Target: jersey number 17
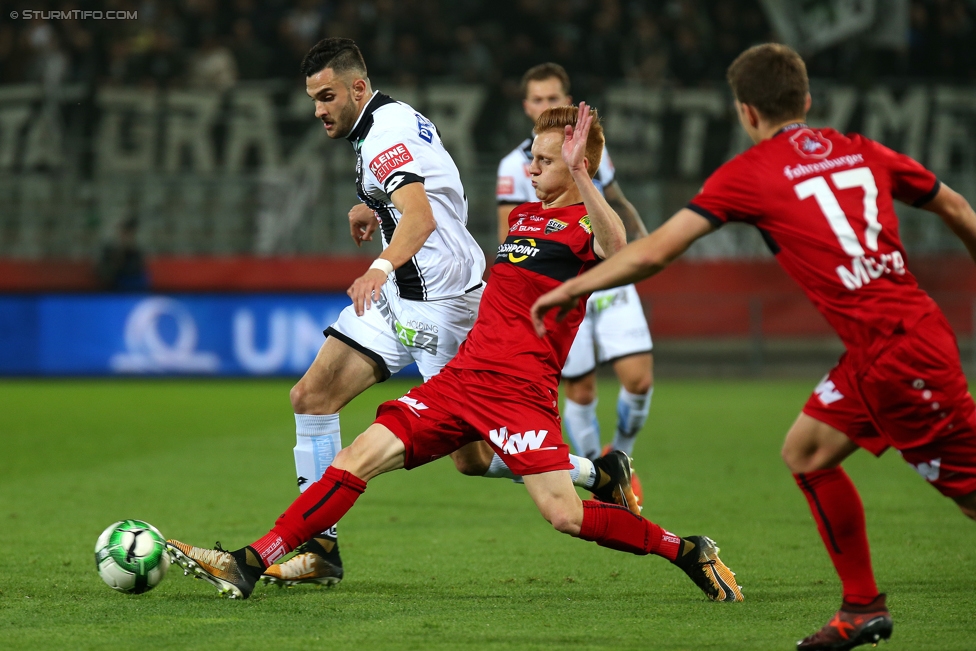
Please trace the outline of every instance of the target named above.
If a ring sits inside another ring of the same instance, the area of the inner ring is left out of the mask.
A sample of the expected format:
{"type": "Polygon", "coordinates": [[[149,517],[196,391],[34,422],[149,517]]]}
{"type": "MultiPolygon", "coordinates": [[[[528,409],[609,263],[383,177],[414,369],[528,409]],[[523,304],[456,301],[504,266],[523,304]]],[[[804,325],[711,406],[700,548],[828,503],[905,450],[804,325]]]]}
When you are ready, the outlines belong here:
{"type": "MultiPolygon", "coordinates": [[[[814,197],[844,252],[853,258],[864,256],[865,252],[852,226],[824,177],[815,177],[794,185],[794,189],[799,199],[804,200],[810,197],[814,197]]],[[[873,174],[869,168],[863,167],[830,174],[831,181],[838,190],[860,188],[864,190],[863,205],[863,216],[867,225],[864,235],[864,244],[872,251],[878,251],[878,239],[882,226],[878,219],[878,210],[877,201],[878,191],[873,174]]]]}

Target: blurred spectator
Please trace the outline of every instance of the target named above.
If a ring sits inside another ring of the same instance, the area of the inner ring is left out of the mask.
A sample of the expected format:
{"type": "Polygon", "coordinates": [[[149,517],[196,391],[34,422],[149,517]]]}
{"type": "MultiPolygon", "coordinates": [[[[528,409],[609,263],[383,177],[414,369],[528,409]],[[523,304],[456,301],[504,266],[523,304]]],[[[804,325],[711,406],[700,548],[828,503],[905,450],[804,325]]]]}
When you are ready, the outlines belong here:
{"type": "Polygon", "coordinates": [[[25,35],[30,53],[30,60],[27,71],[27,81],[40,82],[47,87],[52,88],[59,86],[66,78],[69,71],[70,62],[66,54],[61,48],[58,34],[50,23],[43,21],[38,21],[31,25],[25,35]]]}
{"type": "Polygon", "coordinates": [[[686,86],[691,86],[701,81],[708,79],[709,63],[702,39],[693,27],[689,25],[681,25],[677,30],[670,59],[672,72],[677,82],[686,86]]]}
{"type": "Polygon", "coordinates": [[[581,49],[585,54],[586,62],[592,74],[600,78],[607,78],[616,79],[622,76],[620,37],[623,27],[621,23],[621,12],[618,0],[603,0],[592,19],[592,28],[583,41],[581,49]]]}
{"type": "Polygon", "coordinates": [[[962,0],[948,0],[939,3],[938,20],[938,31],[936,65],[953,78],[961,80],[974,77],[972,52],[974,45],[973,22],[962,0]]]}
{"type": "Polygon", "coordinates": [[[185,63],[181,52],[172,36],[161,30],[151,32],[148,50],[133,57],[129,64],[134,68],[133,75],[139,78],[142,85],[165,88],[177,84],[183,75],[185,63]]]}
{"type": "Polygon", "coordinates": [[[377,0],[375,7],[375,18],[371,25],[371,33],[362,43],[367,61],[369,73],[374,76],[387,77],[391,75],[395,65],[395,42],[397,25],[396,18],[396,5],[393,0],[377,0]]]}
{"type": "Polygon", "coordinates": [[[136,242],[138,223],[135,218],[128,218],[120,224],[114,240],[106,244],[101,251],[96,270],[99,281],[103,289],[114,291],[146,291],[149,287],[149,279],[143,255],[136,242]]]}
{"type": "MultiPolygon", "coordinates": [[[[42,9],[138,10],[137,21],[21,20],[0,22],[0,83],[105,83],[165,87],[187,85],[229,89],[238,78],[296,77],[299,62],[310,46],[327,34],[356,38],[376,79],[413,85],[442,77],[490,85],[492,93],[511,94],[524,70],[546,59],[561,62],[578,81],[580,97],[623,78],[648,86],[671,82],[689,86],[722,81],[727,64],[744,48],[773,37],[759,0],[566,0],[50,0],[42,9]]],[[[959,82],[976,79],[976,0],[910,0],[910,27],[907,52],[879,53],[855,38],[807,58],[811,75],[869,82],[873,74],[906,74],[937,82],[959,82]]]]}
{"type": "Polygon", "coordinates": [[[622,66],[626,78],[646,86],[657,86],[663,81],[667,71],[668,61],[668,48],[662,36],[657,23],[650,15],[643,15],[637,21],[632,33],[625,42],[622,49],[622,66]]]}
{"type": "Polygon", "coordinates": [[[73,22],[64,26],[65,38],[68,54],[70,69],[68,74],[71,80],[76,80],[91,83],[97,79],[98,69],[100,63],[94,35],[92,31],[78,22],[73,22]]]}
{"type": "Polygon", "coordinates": [[[470,83],[482,83],[491,79],[493,70],[493,63],[491,54],[487,47],[479,41],[474,29],[466,26],[458,28],[456,38],[457,44],[451,62],[451,71],[456,78],[462,81],[470,83]]]}
{"type": "Polygon", "coordinates": [[[409,33],[398,36],[395,54],[396,63],[393,70],[394,81],[397,86],[412,87],[417,86],[420,80],[424,75],[423,57],[417,37],[409,33]]]}
{"type": "Polygon", "coordinates": [[[240,79],[250,80],[267,78],[269,72],[272,55],[268,48],[256,38],[252,22],[246,18],[238,18],[234,23],[232,28],[233,32],[232,51],[240,79]]]}
{"type": "Polygon", "coordinates": [[[24,49],[18,37],[19,35],[12,24],[5,21],[0,23],[0,83],[16,83],[23,80],[25,61],[24,49]]]}
{"type": "Polygon", "coordinates": [[[192,56],[189,66],[189,87],[200,89],[211,89],[219,91],[225,91],[236,85],[238,73],[237,66],[233,55],[229,49],[221,44],[215,35],[206,35],[199,50],[192,56]]]}
{"type": "Polygon", "coordinates": [[[323,9],[319,0],[299,0],[296,7],[288,12],[280,24],[279,32],[282,39],[293,55],[300,59],[314,43],[321,39],[324,16],[323,9]]]}

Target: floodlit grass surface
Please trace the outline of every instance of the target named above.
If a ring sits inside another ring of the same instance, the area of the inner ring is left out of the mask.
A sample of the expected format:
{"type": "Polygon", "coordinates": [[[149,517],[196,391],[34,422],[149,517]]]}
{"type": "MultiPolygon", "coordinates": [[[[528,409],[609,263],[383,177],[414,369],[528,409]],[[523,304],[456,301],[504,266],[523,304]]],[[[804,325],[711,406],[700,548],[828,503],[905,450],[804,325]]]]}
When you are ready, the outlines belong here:
{"type": "MultiPolygon", "coordinates": [[[[508,481],[462,477],[446,459],[411,472],[400,471],[376,479],[339,527],[347,578],[335,588],[259,589],[247,602],[222,601],[210,585],[184,577],[175,565],[162,585],[144,596],[127,596],[108,589],[94,572],[93,545],[101,530],[116,519],[139,518],[155,524],[166,536],[209,547],[217,539],[231,549],[263,535],[297,493],[291,449],[295,439],[286,381],[2,381],[0,394],[0,648],[9,649],[531,649],[789,650],[796,640],[820,627],[839,605],[839,587],[802,496],[778,458],[781,440],[815,381],[659,381],[649,421],[634,452],[646,499],[645,514],[678,534],[706,534],[717,540],[745,588],[745,604],[710,604],[683,574],[659,558],[630,556],[557,534],[541,519],[522,487],[508,481]]],[[[861,451],[846,464],[865,501],[879,585],[888,592],[896,630],[887,651],[976,649],[976,528],[892,452],[878,460],[861,451]]],[[[370,423],[377,403],[405,392],[409,383],[391,381],[362,395],[342,414],[345,443],[370,423]]],[[[613,429],[616,384],[603,380],[600,413],[605,442],[613,429]]]]}

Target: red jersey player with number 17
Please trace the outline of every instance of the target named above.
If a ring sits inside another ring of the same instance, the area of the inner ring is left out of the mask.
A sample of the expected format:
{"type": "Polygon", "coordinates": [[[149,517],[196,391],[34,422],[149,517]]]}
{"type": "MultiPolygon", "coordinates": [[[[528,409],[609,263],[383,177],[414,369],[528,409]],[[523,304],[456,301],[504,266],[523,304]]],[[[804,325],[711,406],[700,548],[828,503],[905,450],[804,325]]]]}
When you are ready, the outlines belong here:
{"type": "Polygon", "coordinates": [[[965,199],[942,184],[919,163],[857,134],[846,136],[831,129],[813,129],[802,123],[811,103],[805,66],[798,54],[783,45],[766,44],[746,50],[727,71],[740,121],[756,145],[716,170],[690,204],[646,238],[627,247],[608,262],[541,297],[532,310],[538,332],[545,330],[541,318],[553,307],[569,308],[580,297],[596,290],[638,281],[659,271],[698,238],[732,220],[756,225],[782,267],[799,285],[840,336],[848,352],[815,390],[787,436],[782,453],[807,501],[843,587],[842,608],[822,630],[797,643],[801,651],[848,649],[891,636],[892,620],[873,577],[862,502],[840,463],[861,446],[876,455],[892,446],[941,493],[955,500],[966,515],[976,520],[976,410],[964,376],[954,335],[938,307],[919,287],[907,267],[893,203],[894,199],[937,213],[976,257],[976,215],[965,199]]]}
{"type": "MultiPolygon", "coordinates": [[[[528,307],[538,296],[600,262],[625,244],[624,226],[592,182],[603,147],[602,128],[585,105],[548,109],[536,122],[531,170],[541,203],[524,203],[511,212],[509,235],[501,246],[474,325],[455,357],[432,379],[398,399],[380,405],[375,423],[336,456],[332,466],[288,508],[268,534],[238,551],[208,550],[169,540],[166,546],[176,561],[230,596],[246,599],[265,567],[337,522],[353,505],[373,477],[397,469],[419,467],[471,443],[485,441],[513,472],[523,477],[525,487],[542,514],[557,530],[619,551],[663,556],[682,569],[711,600],[742,601],[742,594],[730,570],[720,561],[715,543],[703,535],[680,538],[620,505],[580,500],[571,481],[568,448],[562,440],[557,403],[559,376],[582,318],[586,299],[578,300],[561,322],[550,321],[550,334],[541,340],[535,335],[528,307]]],[[[628,504],[637,505],[629,484],[629,464],[616,482],[620,493],[630,492],[628,504]]]]}

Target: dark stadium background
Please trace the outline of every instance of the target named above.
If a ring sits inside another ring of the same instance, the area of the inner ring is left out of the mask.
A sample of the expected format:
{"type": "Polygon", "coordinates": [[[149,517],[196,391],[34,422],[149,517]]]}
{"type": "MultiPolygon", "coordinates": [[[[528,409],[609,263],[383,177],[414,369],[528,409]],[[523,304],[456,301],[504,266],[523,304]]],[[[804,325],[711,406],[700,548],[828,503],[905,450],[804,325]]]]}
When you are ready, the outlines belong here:
{"type": "MultiPolygon", "coordinates": [[[[690,198],[708,173],[746,145],[733,117],[723,70],[742,49],[758,42],[785,39],[805,54],[812,80],[813,123],[861,131],[919,159],[973,201],[976,193],[976,3],[971,0],[879,0],[861,3],[820,0],[806,2],[569,0],[377,0],[69,2],[18,0],[0,6],[0,375],[206,374],[300,374],[320,341],[319,332],[346,300],[342,292],[379,250],[356,250],[349,237],[345,213],[353,203],[353,154],[344,142],[328,142],[313,115],[297,65],[308,47],[323,36],[352,36],[362,47],[375,87],[414,105],[434,120],[458,163],[470,201],[470,228],[492,258],[495,166],[529,131],[519,104],[519,78],[527,67],[556,60],[571,72],[574,96],[600,108],[621,186],[651,228],[690,198]],[[57,336],[69,326],[76,335],[70,346],[57,336]],[[138,273],[121,283],[118,277],[127,264],[138,273]]],[[[774,263],[754,230],[730,227],[698,243],[677,267],[641,285],[661,372],[817,374],[827,369],[841,348],[826,325],[774,263]]],[[[912,267],[949,316],[963,347],[964,361],[976,363],[976,272],[958,242],[934,217],[906,208],[901,227],[912,267]]]]}

